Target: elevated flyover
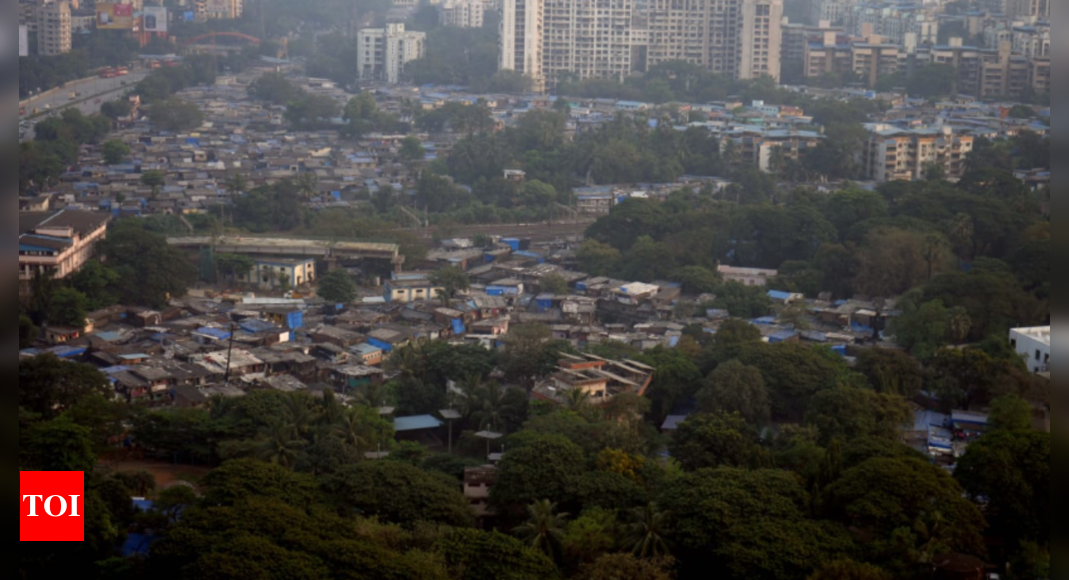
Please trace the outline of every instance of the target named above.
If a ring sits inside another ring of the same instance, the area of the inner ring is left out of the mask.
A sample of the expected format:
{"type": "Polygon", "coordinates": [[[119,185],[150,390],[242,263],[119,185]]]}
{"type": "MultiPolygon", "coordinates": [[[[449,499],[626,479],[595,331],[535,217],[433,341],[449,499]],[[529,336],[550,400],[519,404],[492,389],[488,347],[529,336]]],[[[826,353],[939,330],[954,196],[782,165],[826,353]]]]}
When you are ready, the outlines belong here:
{"type": "Polygon", "coordinates": [[[214,247],[216,252],[256,256],[312,257],[326,261],[364,259],[385,260],[396,266],[404,262],[397,244],[383,243],[331,241],[284,238],[265,238],[224,236],[219,238],[207,237],[175,237],[167,239],[169,244],[176,247],[191,249],[214,247]]]}

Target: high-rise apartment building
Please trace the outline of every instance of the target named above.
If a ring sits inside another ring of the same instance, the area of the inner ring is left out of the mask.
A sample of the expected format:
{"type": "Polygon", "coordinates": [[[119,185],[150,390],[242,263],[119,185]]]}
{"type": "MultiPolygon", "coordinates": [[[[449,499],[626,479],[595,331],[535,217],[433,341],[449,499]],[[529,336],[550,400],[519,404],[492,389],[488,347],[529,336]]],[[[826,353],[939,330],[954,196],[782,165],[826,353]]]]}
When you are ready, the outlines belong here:
{"type": "Polygon", "coordinates": [[[19,25],[26,26],[28,32],[33,33],[37,32],[37,5],[27,1],[19,2],[19,25]]]}
{"type": "Polygon", "coordinates": [[[227,20],[237,19],[241,18],[244,8],[244,0],[208,0],[205,4],[205,14],[208,19],[227,20]]]}
{"type": "Polygon", "coordinates": [[[810,25],[798,23],[787,23],[782,26],[782,36],[781,65],[785,73],[788,67],[801,67],[805,59],[806,48],[810,43],[824,41],[826,33],[844,34],[845,30],[840,26],[834,26],[828,21],[819,21],[818,25],[810,25]]]}
{"type": "Polygon", "coordinates": [[[38,5],[37,13],[38,54],[42,56],[55,56],[65,54],[71,51],[72,30],[71,25],[71,8],[70,3],[65,1],[38,5]]]}
{"type": "Polygon", "coordinates": [[[974,139],[972,135],[955,134],[949,126],[930,128],[912,128],[908,129],[886,124],[865,124],[867,135],[857,156],[863,179],[881,182],[900,180],[910,181],[924,179],[929,168],[935,166],[941,168],[948,178],[960,178],[965,170],[965,160],[973,149],[974,139]]]}
{"type": "Polygon", "coordinates": [[[1037,69],[1032,60],[1025,56],[1013,54],[1011,42],[1002,42],[998,48],[992,49],[964,45],[962,38],[950,38],[950,45],[929,47],[918,50],[916,58],[919,64],[942,64],[954,67],[957,72],[957,92],[979,98],[1020,97],[1030,89],[1042,88],[1036,92],[1046,92],[1041,89],[1047,86],[1042,69],[1037,69]]]}
{"type": "Polygon", "coordinates": [[[1024,19],[1050,20],[1050,0],[1008,0],[1007,15],[1015,18],[1024,19]]]}
{"type": "Polygon", "coordinates": [[[441,25],[462,28],[481,28],[484,24],[484,14],[490,8],[490,4],[484,0],[447,0],[439,7],[441,25]]]}
{"type": "Polygon", "coordinates": [[[779,81],[781,69],[782,24],[783,0],[650,0],[648,62],[650,66],[671,61],[680,60],[701,66],[715,73],[728,75],[740,79],[750,79],[768,75],[779,81]]]}
{"type": "Polygon", "coordinates": [[[524,75],[530,79],[532,91],[541,92],[545,89],[545,79],[543,68],[544,0],[501,0],[501,22],[499,70],[515,71],[524,75]]]}
{"type": "Polygon", "coordinates": [[[849,13],[859,2],[859,0],[812,0],[810,6],[811,21],[816,22],[826,21],[833,25],[841,25],[845,24],[849,13]]]}
{"type": "Polygon", "coordinates": [[[572,75],[582,80],[594,78],[609,78],[622,81],[634,71],[633,19],[635,6],[635,0],[544,0],[544,24],[542,69],[548,84],[555,86],[564,76],[572,75]]]}
{"type": "Polygon", "coordinates": [[[937,44],[939,40],[939,22],[933,11],[928,7],[917,5],[896,6],[893,2],[885,2],[860,5],[854,7],[848,12],[846,26],[848,34],[861,37],[880,35],[895,44],[937,44]]]}
{"type": "Polygon", "coordinates": [[[819,77],[826,74],[835,74],[847,79],[856,79],[873,88],[879,79],[891,76],[899,72],[905,63],[907,55],[903,47],[886,43],[879,35],[866,38],[850,38],[834,32],[827,32],[822,41],[809,42],[806,47],[803,67],[805,76],[811,78],[819,77]]]}
{"type": "Polygon", "coordinates": [[[781,65],[783,0],[747,0],[742,3],[742,31],[739,49],[740,62],[738,75],[739,79],[755,79],[768,76],[780,81],[781,65]]]}
{"type": "Polygon", "coordinates": [[[426,36],[424,32],[406,31],[404,23],[389,24],[383,29],[364,29],[357,32],[357,45],[358,79],[363,80],[380,80],[392,84],[401,82],[405,65],[424,56],[426,36]]]}

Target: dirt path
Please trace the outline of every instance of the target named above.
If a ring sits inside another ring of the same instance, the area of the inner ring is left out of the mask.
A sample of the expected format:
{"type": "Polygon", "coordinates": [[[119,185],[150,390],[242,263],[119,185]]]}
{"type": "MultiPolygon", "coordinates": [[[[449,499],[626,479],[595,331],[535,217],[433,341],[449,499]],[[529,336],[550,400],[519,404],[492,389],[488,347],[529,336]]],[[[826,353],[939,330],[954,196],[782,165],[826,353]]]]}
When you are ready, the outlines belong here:
{"type": "Polygon", "coordinates": [[[150,473],[155,477],[158,490],[162,490],[178,481],[187,481],[197,485],[210,470],[210,468],[184,465],[175,465],[163,462],[135,461],[121,461],[105,461],[104,465],[113,472],[140,471],[145,471],[150,473]]]}

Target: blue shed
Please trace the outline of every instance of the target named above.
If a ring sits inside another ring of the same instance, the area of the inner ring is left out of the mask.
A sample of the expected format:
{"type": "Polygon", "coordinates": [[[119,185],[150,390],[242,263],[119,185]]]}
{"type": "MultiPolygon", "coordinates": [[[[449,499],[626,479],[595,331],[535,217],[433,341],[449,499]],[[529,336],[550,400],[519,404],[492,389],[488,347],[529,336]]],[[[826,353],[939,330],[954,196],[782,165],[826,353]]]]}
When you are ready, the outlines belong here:
{"type": "Polygon", "coordinates": [[[288,313],[286,318],[287,324],[288,329],[295,330],[304,327],[303,316],[303,312],[298,310],[288,313]]]}
{"type": "Polygon", "coordinates": [[[387,353],[392,352],[393,346],[388,343],[380,340],[370,337],[367,340],[368,344],[378,348],[387,353]]]}
{"type": "Polygon", "coordinates": [[[507,245],[515,252],[520,250],[520,240],[515,238],[504,238],[500,241],[504,244],[507,245]]]}
{"type": "Polygon", "coordinates": [[[227,340],[231,337],[231,333],[221,329],[203,327],[194,331],[197,333],[218,341],[223,341],[227,340]]]}

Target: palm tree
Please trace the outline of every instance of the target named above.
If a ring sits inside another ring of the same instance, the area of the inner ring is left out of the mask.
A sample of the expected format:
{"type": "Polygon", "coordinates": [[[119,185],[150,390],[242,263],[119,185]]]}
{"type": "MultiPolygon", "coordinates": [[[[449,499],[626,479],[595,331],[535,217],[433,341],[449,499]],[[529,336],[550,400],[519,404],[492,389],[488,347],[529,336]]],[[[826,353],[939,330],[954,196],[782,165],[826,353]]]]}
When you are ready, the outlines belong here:
{"type": "Polygon", "coordinates": [[[530,518],[527,523],[514,529],[513,533],[531,548],[544,553],[552,559],[556,560],[559,554],[568,514],[556,514],[558,504],[552,503],[547,499],[527,507],[530,518]]]}
{"type": "Polygon", "coordinates": [[[956,216],[950,224],[950,236],[954,243],[958,252],[958,257],[963,261],[967,261],[971,259],[974,244],[973,240],[975,232],[975,223],[971,216],[963,213],[956,216]]]}
{"type": "Polygon", "coordinates": [[[936,554],[944,553],[950,551],[948,543],[951,532],[950,528],[946,524],[945,519],[941,512],[924,513],[914,522],[914,531],[918,540],[923,543],[915,549],[914,556],[916,562],[920,564],[931,564],[932,560],[936,554]]]}
{"type": "Polygon", "coordinates": [[[300,174],[297,179],[296,184],[299,194],[306,199],[310,199],[317,196],[319,193],[318,187],[319,181],[318,177],[315,173],[306,171],[300,174]]]}
{"type": "Polygon", "coordinates": [[[355,395],[356,403],[373,409],[376,409],[385,406],[386,400],[386,392],[384,386],[373,383],[369,383],[358,390],[355,395]]]}
{"type": "Polygon", "coordinates": [[[636,509],[631,512],[632,523],[627,527],[626,545],[631,547],[633,554],[640,558],[649,558],[670,555],[670,544],[666,538],[669,513],[658,511],[658,506],[653,502],[644,507],[636,509]]]}
{"type": "Polygon", "coordinates": [[[392,356],[389,361],[389,365],[391,369],[399,372],[402,379],[412,379],[421,378],[421,370],[423,367],[423,357],[421,349],[416,345],[412,344],[401,349],[392,356]]]}
{"type": "Polygon", "coordinates": [[[300,437],[305,436],[316,422],[317,418],[317,411],[313,406],[314,404],[311,399],[299,393],[291,393],[287,399],[283,411],[284,417],[288,424],[294,428],[294,435],[300,437]]]}
{"type": "Polygon", "coordinates": [[[566,392],[564,396],[564,405],[570,411],[584,418],[592,420],[596,418],[600,410],[593,403],[588,393],[582,389],[576,388],[566,392]]]}
{"type": "Polygon", "coordinates": [[[288,468],[292,467],[296,462],[306,443],[298,437],[295,426],[278,419],[267,425],[261,432],[261,439],[257,447],[257,455],[262,460],[288,468]]]}
{"type": "MultiPolygon", "coordinates": [[[[232,206],[236,197],[240,194],[245,193],[248,188],[248,184],[246,178],[240,174],[235,174],[228,178],[224,183],[224,187],[230,195],[230,202],[232,206]]],[[[225,226],[226,221],[225,208],[224,204],[222,211],[222,220],[225,226]]],[[[233,227],[233,209],[231,209],[230,222],[233,227]]]]}
{"type": "Polygon", "coordinates": [[[334,433],[342,440],[343,444],[360,452],[369,448],[371,443],[368,436],[368,426],[363,421],[360,410],[356,408],[351,408],[346,411],[342,418],[340,423],[334,428],[334,433]]]}
{"type": "Polygon", "coordinates": [[[319,424],[325,426],[331,426],[336,424],[341,420],[345,413],[345,409],[337,400],[332,390],[328,389],[324,391],[324,395],[318,406],[319,410],[317,414],[319,418],[319,424]]]}
{"type": "Polygon", "coordinates": [[[505,428],[506,418],[515,414],[517,410],[508,401],[509,387],[504,387],[496,381],[492,381],[483,385],[478,392],[478,404],[471,418],[478,422],[480,429],[491,428],[505,428]]]}

